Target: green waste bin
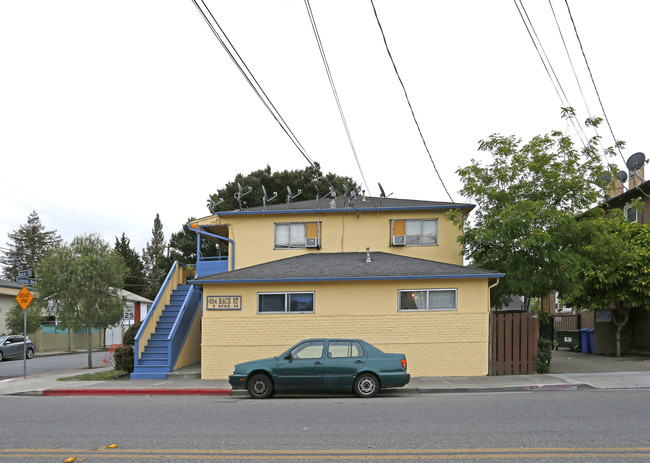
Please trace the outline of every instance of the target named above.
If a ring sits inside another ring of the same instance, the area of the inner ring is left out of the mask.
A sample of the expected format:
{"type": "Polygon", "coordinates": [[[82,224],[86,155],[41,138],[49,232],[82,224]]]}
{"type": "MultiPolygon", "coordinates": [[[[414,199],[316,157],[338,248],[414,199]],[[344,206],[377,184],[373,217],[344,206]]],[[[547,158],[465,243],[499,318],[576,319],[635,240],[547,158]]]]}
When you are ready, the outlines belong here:
{"type": "Polygon", "coordinates": [[[555,337],[555,350],[558,350],[559,347],[563,347],[571,349],[572,351],[576,351],[580,350],[581,346],[581,335],[580,331],[576,330],[557,330],[555,337]]]}

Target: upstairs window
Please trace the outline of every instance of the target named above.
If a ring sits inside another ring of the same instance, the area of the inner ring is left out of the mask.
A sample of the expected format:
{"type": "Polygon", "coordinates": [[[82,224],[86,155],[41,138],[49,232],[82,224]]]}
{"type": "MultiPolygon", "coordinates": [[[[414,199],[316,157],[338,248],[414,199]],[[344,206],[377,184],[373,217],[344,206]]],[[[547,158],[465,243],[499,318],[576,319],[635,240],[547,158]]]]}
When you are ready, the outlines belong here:
{"type": "Polygon", "coordinates": [[[633,205],[629,205],[624,208],[625,215],[628,221],[633,222],[637,222],[638,220],[638,216],[637,211],[633,205]]]}
{"type": "Polygon", "coordinates": [[[274,245],[275,249],[316,248],[320,248],[320,222],[294,222],[290,223],[275,223],[275,241],[274,245]]]}
{"type": "Polygon", "coordinates": [[[438,244],[438,223],[437,219],[406,219],[402,220],[391,220],[391,246],[432,246],[438,244]]]}

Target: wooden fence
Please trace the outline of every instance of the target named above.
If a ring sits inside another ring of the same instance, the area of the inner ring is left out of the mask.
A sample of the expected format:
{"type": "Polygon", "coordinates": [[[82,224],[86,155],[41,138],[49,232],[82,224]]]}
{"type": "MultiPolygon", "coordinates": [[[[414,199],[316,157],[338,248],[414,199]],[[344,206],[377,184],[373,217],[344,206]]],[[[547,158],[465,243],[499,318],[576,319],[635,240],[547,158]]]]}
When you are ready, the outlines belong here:
{"type": "Polygon", "coordinates": [[[574,315],[570,314],[568,315],[558,314],[554,316],[554,326],[555,330],[562,331],[576,331],[581,328],[580,323],[580,315],[574,315]]]}
{"type": "Polygon", "coordinates": [[[537,353],[538,329],[538,320],[535,314],[527,312],[492,312],[490,322],[490,362],[489,375],[505,375],[528,374],[536,373],[536,364],[535,357],[537,353]]]}

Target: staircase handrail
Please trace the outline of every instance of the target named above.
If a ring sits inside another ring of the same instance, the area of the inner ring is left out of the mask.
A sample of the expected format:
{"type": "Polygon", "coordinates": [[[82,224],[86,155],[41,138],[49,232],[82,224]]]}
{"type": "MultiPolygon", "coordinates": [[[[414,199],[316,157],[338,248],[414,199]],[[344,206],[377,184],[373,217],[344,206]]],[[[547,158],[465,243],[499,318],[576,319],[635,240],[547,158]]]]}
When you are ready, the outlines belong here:
{"type": "Polygon", "coordinates": [[[202,293],[196,286],[192,285],[189,290],[183,302],[178,315],[171,329],[167,339],[168,351],[168,359],[171,371],[173,369],[181,350],[181,348],[189,332],[191,323],[200,305],[202,293]]]}
{"type": "Polygon", "coordinates": [[[158,308],[162,296],[169,285],[176,271],[180,268],[184,268],[186,264],[175,261],[167,275],[151,306],[151,308],[148,312],[143,321],[134,339],[134,365],[136,366],[140,365],[140,350],[139,348],[141,339],[150,322],[158,308]]]}

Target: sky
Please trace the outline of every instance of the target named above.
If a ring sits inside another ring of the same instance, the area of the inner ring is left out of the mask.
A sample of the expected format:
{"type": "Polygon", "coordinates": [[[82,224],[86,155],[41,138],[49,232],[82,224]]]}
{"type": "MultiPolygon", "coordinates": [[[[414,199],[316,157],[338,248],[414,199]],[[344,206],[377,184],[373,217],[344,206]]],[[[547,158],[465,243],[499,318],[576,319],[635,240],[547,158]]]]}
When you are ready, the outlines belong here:
{"type": "MultiPolygon", "coordinates": [[[[225,52],[191,0],[33,0],[29,2],[0,2],[0,248],[6,248],[9,233],[25,223],[31,211],[36,210],[47,230],[56,230],[67,241],[83,233],[100,233],[111,245],[124,232],[139,253],[149,240],[155,216],[159,213],[167,240],[191,217],[208,216],[207,197],[241,174],[269,166],[275,171],[303,169],[309,164],[267,110],[225,52]]],[[[303,0],[205,0],[213,15],[312,160],[320,163],[323,171],[354,178],[369,195],[379,195],[378,183],[395,198],[449,201],[465,202],[456,171],[476,159],[489,164],[489,154],[478,151],[478,142],[495,133],[528,139],[555,130],[566,131],[581,146],[574,129],[559,117],[562,104],[527,31],[514,1],[373,0],[391,51],[432,158],[427,154],[388,55],[369,0],[310,0],[311,7],[356,153],[356,160],[340,117],[303,0]]],[[[650,97],[648,82],[650,39],[646,25],[650,12],[647,0],[568,0],[604,109],[617,139],[628,143],[622,155],[611,160],[624,169],[623,159],[638,151],[649,153],[650,97]]],[[[533,1],[522,1],[545,52],[579,121],[603,114],[563,0],[533,1]],[[579,89],[550,6],[554,10],[584,96],[579,89]]],[[[614,141],[605,123],[598,131],[607,147],[614,141]]]]}

